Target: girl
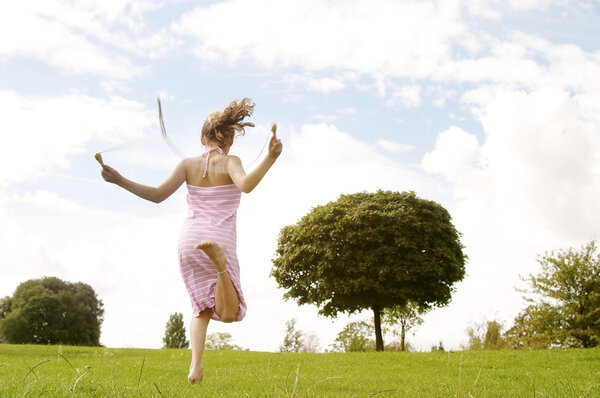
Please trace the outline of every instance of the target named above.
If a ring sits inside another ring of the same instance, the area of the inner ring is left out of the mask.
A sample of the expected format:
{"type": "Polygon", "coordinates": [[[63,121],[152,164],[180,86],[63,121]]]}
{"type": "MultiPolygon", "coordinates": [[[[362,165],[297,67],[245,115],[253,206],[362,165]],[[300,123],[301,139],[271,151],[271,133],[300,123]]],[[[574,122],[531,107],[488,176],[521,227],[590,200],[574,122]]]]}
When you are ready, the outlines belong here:
{"type": "Polygon", "coordinates": [[[251,172],[246,175],[239,158],[228,154],[236,135],[243,135],[245,127],[255,124],[242,121],[253,113],[254,105],[248,97],[240,101],[234,101],[223,111],[214,111],[209,114],[202,128],[201,141],[207,151],[202,155],[182,160],[171,175],[158,187],[147,186],[131,181],[106,164],[102,164],[102,177],[107,181],[115,184],[144,199],[159,203],[174,193],[183,183],[187,182],[189,212],[181,231],[179,241],[179,259],[180,271],[193,306],[193,316],[190,327],[192,358],[187,381],[194,383],[203,380],[202,356],[205,344],[207,327],[211,318],[225,322],[241,321],[247,311],[240,283],[240,274],[236,251],[236,213],[242,192],[249,193],[255,188],[282,152],[282,142],[274,136],[270,139],[267,157],[251,172]]]}

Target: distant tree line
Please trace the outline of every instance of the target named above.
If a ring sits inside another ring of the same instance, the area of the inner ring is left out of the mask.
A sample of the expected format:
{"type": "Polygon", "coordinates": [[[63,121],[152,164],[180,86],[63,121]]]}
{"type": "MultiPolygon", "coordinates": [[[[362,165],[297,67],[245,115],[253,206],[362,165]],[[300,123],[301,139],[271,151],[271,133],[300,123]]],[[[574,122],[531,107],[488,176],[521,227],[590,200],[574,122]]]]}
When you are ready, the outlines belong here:
{"type": "Polygon", "coordinates": [[[246,350],[243,348],[233,343],[233,338],[231,334],[227,332],[216,332],[207,335],[205,349],[208,350],[246,350]]]}
{"type": "MultiPolygon", "coordinates": [[[[487,320],[481,323],[472,325],[467,328],[467,342],[460,347],[464,350],[532,349],[567,348],[586,348],[600,346],[600,255],[595,241],[591,241],[579,250],[571,249],[547,253],[538,259],[541,268],[540,273],[523,278],[530,287],[524,291],[529,304],[515,319],[513,325],[506,330],[505,325],[497,320],[487,320]]],[[[383,323],[394,335],[402,337],[400,341],[394,341],[384,347],[388,351],[409,351],[411,346],[405,340],[405,333],[422,322],[422,316],[418,306],[409,305],[390,308],[383,313],[383,323]]],[[[374,324],[373,319],[349,322],[339,333],[328,351],[347,352],[374,351],[376,347],[373,338],[374,324]]],[[[302,332],[294,329],[295,319],[286,323],[287,329],[281,351],[299,352],[302,345],[302,332]]],[[[442,341],[431,347],[431,351],[445,351],[442,341]]]]}
{"type": "Polygon", "coordinates": [[[296,352],[294,353],[303,352],[319,352],[321,348],[318,336],[313,332],[307,332],[296,329],[296,319],[292,318],[286,322],[286,328],[283,342],[280,346],[280,352],[296,352]]]}
{"type": "MultiPolygon", "coordinates": [[[[190,346],[186,336],[186,330],[183,319],[183,315],[178,312],[175,313],[170,315],[169,319],[166,324],[165,330],[165,334],[163,338],[163,348],[169,348],[186,349],[190,346]]],[[[232,343],[232,335],[228,333],[217,332],[207,335],[205,349],[208,350],[243,350],[243,348],[237,345],[232,343]]]]}
{"type": "Polygon", "coordinates": [[[468,340],[463,349],[501,349],[505,348],[520,349],[579,348],[597,347],[600,343],[600,258],[596,242],[591,241],[579,250],[573,248],[547,253],[538,259],[541,270],[536,276],[532,274],[522,279],[528,283],[529,288],[523,292],[529,305],[517,315],[512,326],[503,332],[504,324],[495,320],[467,328],[468,340]]]}

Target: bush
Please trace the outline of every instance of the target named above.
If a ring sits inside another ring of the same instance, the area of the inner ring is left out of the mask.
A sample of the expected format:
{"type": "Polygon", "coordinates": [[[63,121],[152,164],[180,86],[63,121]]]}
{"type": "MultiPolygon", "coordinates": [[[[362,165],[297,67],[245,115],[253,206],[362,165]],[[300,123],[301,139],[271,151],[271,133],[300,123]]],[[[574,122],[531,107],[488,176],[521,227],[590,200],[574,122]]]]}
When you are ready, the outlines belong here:
{"type": "Polygon", "coordinates": [[[189,343],[186,337],[186,331],[183,320],[183,315],[178,312],[170,315],[170,317],[166,325],[165,335],[163,339],[164,348],[189,348],[189,343]]]}
{"type": "Polygon", "coordinates": [[[90,285],[81,282],[73,283],[64,281],[54,277],[29,280],[20,284],[15,291],[12,298],[6,297],[1,301],[0,316],[0,334],[5,342],[16,344],[60,344],[94,346],[99,346],[100,332],[100,327],[103,320],[103,304],[90,285]]]}
{"type": "Polygon", "coordinates": [[[507,347],[507,343],[502,334],[503,324],[498,321],[495,320],[491,321],[484,321],[483,323],[470,326],[466,329],[468,337],[468,341],[466,345],[461,345],[461,348],[465,350],[480,350],[485,349],[487,350],[502,349],[507,347]]]}
{"type": "Polygon", "coordinates": [[[338,335],[334,343],[332,351],[345,352],[358,352],[375,351],[375,341],[369,338],[374,332],[374,325],[370,322],[363,320],[364,321],[349,322],[346,326],[338,335]]]}

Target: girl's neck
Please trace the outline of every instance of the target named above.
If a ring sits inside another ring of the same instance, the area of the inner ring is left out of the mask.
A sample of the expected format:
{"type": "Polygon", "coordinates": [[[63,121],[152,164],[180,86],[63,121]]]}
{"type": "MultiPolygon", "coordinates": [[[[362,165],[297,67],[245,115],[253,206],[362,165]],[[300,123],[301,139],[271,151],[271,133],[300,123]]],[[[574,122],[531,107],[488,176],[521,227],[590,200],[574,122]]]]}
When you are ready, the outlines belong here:
{"type": "Polygon", "coordinates": [[[217,148],[219,148],[224,154],[228,154],[229,150],[230,150],[230,146],[219,147],[218,145],[204,145],[205,149],[205,151],[209,151],[214,150],[217,148]]]}

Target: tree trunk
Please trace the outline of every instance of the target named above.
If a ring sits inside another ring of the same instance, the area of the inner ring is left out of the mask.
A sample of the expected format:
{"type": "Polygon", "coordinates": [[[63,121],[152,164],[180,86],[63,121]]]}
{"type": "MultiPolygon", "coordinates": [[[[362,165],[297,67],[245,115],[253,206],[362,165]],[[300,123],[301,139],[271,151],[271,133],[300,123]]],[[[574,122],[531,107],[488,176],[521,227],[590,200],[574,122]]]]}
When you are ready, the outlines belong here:
{"type": "Polygon", "coordinates": [[[401,325],[401,350],[403,353],[406,349],[405,348],[405,324],[404,321],[401,325]]]}
{"type": "Polygon", "coordinates": [[[375,345],[376,351],[384,351],[384,345],[382,336],[381,323],[381,312],[379,306],[375,305],[372,308],[374,313],[375,335],[376,339],[376,343],[375,345]]]}

